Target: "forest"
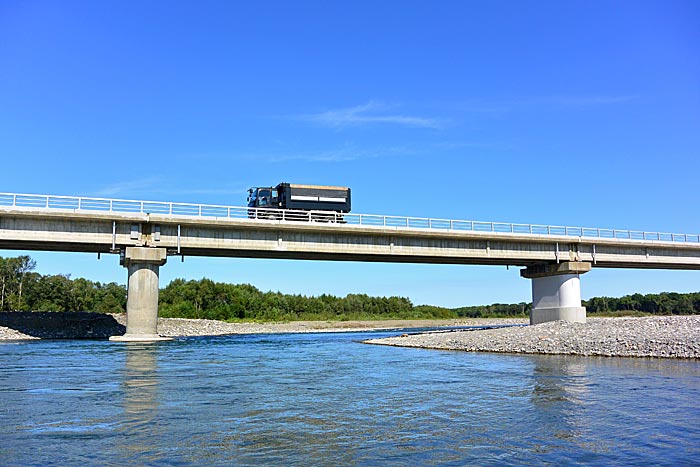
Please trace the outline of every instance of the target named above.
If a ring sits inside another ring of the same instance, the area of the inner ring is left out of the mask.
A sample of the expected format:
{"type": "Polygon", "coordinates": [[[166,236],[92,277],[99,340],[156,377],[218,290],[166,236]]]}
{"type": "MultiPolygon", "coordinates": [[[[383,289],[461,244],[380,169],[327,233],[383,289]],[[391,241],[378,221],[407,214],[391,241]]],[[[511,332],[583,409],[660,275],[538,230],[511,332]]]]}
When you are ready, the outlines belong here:
{"type": "MultiPolygon", "coordinates": [[[[164,317],[197,318],[231,321],[356,320],[385,319],[444,319],[474,317],[528,317],[531,303],[503,304],[449,308],[427,305],[415,305],[406,297],[373,297],[363,294],[350,294],[344,297],[291,295],[278,292],[263,292],[250,284],[227,284],[206,279],[196,280],[175,279],[159,291],[159,316],[164,317]]],[[[42,275],[35,272],[36,262],[28,255],[12,258],[0,258],[0,311],[84,311],[108,313],[123,313],[126,309],[127,287],[116,283],[103,284],[82,278],[71,279],[69,275],[42,275]]],[[[612,316],[641,315],[700,314],[700,292],[687,293],[634,294],[618,298],[606,297],[595,297],[582,303],[587,309],[588,314],[612,316]]]]}

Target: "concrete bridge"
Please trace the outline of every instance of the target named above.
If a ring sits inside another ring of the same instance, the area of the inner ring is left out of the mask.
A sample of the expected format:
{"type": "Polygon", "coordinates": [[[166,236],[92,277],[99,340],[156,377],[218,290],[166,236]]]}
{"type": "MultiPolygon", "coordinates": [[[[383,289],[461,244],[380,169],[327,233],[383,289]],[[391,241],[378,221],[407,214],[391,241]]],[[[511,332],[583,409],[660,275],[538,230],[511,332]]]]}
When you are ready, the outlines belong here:
{"type": "Polygon", "coordinates": [[[110,199],[0,193],[0,249],[13,249],[121,254],[121,264],[128,269],[127,333],[114,340],[157,340],[158,277],[160,268],[170,255],[201,256],[454,264],[507,265],[522,267],[521,276],[532,280],[533,309],[530,318],[531,324],[554,320],[585,321],[585,308],[581,306],[580,276],[594,267],[615,268],[700,269],[700,235],[678,234],[605,229],[352,214],[338,215],[334,222],[314,222],[311,214],[304,220],[296,213],[293,220],[288,220],[289,212],[267,209],[110,199]]]}

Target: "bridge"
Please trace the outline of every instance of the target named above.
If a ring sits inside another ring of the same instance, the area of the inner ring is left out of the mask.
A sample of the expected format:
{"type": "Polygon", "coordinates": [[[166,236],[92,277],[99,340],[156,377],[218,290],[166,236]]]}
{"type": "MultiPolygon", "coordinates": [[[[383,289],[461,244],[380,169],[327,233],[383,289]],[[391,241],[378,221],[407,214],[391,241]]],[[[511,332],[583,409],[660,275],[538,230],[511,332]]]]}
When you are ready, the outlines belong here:
{"type": "Polygon", "coordinates": [[[644,268],[700,270],[700,235],[591,228],[355,214],[338,214],[329,222],[317,222],[314,215],[271,209],[149,201],[7,193],[0,193],[0,249],[11,249],[119,254],[128,271],[127,332],[113,340],[157,340],[158,277],[160,268],[171,255],[357,261],[482,265],[504,265],[522,267],[521,276],[532,281],[533,308],[530,317],[531,324],[555,320],[585,322],[585,308],[581,306],[580,276],[594,268],[644,268]]]}

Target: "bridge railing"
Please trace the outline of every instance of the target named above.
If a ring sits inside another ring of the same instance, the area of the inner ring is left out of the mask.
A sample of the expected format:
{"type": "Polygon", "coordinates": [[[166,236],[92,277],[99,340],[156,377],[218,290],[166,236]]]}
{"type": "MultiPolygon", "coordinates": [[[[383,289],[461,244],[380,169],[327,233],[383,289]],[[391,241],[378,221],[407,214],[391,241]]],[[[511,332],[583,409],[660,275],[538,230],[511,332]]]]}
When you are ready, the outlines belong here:
{"type": "Polygon", "coordinates": [[[563,236],[693,243],[700,243],[700,234],[684,234],[615,229],[493,222],[360,214],[343,214],[320,211],[303,212],[286,210],[215,205],[84,197],[7,193],[0,193],[0,206],[66,210],[155,214],[180,216],[208,217],[258,220],[263,219],[304,222],[327,222],[348,225],[373,226],[417,229],[525,234],[545,236],[563,236]]]}

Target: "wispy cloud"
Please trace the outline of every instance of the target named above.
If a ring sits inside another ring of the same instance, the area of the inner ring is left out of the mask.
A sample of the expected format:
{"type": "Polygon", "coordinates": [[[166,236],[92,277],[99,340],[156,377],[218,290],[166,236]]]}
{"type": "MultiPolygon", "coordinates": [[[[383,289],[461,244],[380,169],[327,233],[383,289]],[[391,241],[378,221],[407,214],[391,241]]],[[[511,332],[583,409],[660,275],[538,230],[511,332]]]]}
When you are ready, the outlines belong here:
{"type": "Polygon", "coordinates": [[[300,115],[293,118],[300,120],[337,128],[351,126],[379,124],[388,124],[412,127],[438,129],[442,127],[444,122],[439,119],[425,117],[413,116],[390,112],[388,106],[372,101],[365,104],[353,107],[330,110],[318,113],[300,115]]]}
{"type": "Polygon", "coordinates": [[[177,189],[176,193],[179,195],[220,195],[225,196],[232,195],[236,195],[247,192],[247,187],[241,186],[224,188],[205,188],[201,189],[195,188],[190,189],[186,188],[182,189],[177,189]]]}
{"type": "Polygon", "coordinates": [[[352,145],[320,150],[289,152],[267,152],[263,154],[251,153],[241,156],[251,160],[259,160],[263,158],[271,163],[297,162],[334,163],[368,160],[417,157],[422,158],[428,157],[433,158],[458,153],[463,154],[475,151],[510,150],[510,145],[501,142],[457,141],[438,141],[440,142],[402,145],[367,147],[359,147],[352,145]]]}
{"type": "Polygon", "coordinates": [[[122,196],[127,196],[134,193],[153,192],[155,188],[162,184],[163,180],[158,177],[153,177],[136,180],[120,181],[101,188],[95,191],[95,196],[108,197],[122,196]]]}
{"type": "Polygon", "coordinates": [[[135,180],[123,181],[114,183],[97,190],[92,195],[97,197],[126,198],[159,197],[166,196],[170,199],[176,197],[188,196],[192,195],[197,196],[235,196],[245,192],[246,188],[242,186],[234,186],[210,188],[205,188],[181,186],[173,186],[172,182],[167,182],[159,177],[154,177],[135,180]]]}
{"type": "Polygon", "coordinates": [[[345,147],[319,151],[303,152],[291,154],[279,154],[270,156],[271,162],[303,161],[306,162],[324,162],[329,163],[371,159],[375,159],[389,157],[395,157],[415,154],[415,150],[400,146],[390,147],[368,148],[363,149],[352,147],[345,147]]]}
{"type": "Polygon", "coordinates": [[[270,163],[299,162],[330,163],[334,163],[383,158],[390,157],[397,157],[410,155],[418,153],[415,149],[401,146],[390,147],[360,148],[352,146],[344,146],[344,147],[314,150],[302,150],[291,152],[286,151],[282,152],[267,151],[263,154],[255,153],[250,153],[239,155],[242,159],[259,161],[263,158],[270,163]]]}
{"type": "Polygon", "coordinates": [[[624,103],[637,100],[639,96],[635,95],[569,95],[567,96],[554,96],[547,99],[552,103],[564,106],[573,107],[598,106],[624,103]]]}
{"type": "Polygon", "coordinates": [[[522,96],[500,99],[487,100],[479,99],[471,100],[457,104],[446,104],[463,115],[477,115],[481,118],[488,116],[498,117],[515,113],[546,110],[551,111],[572,110],[619,105],[639,100],[639,95],[584,94],[566,94],[564,95],[522,96]]]}

